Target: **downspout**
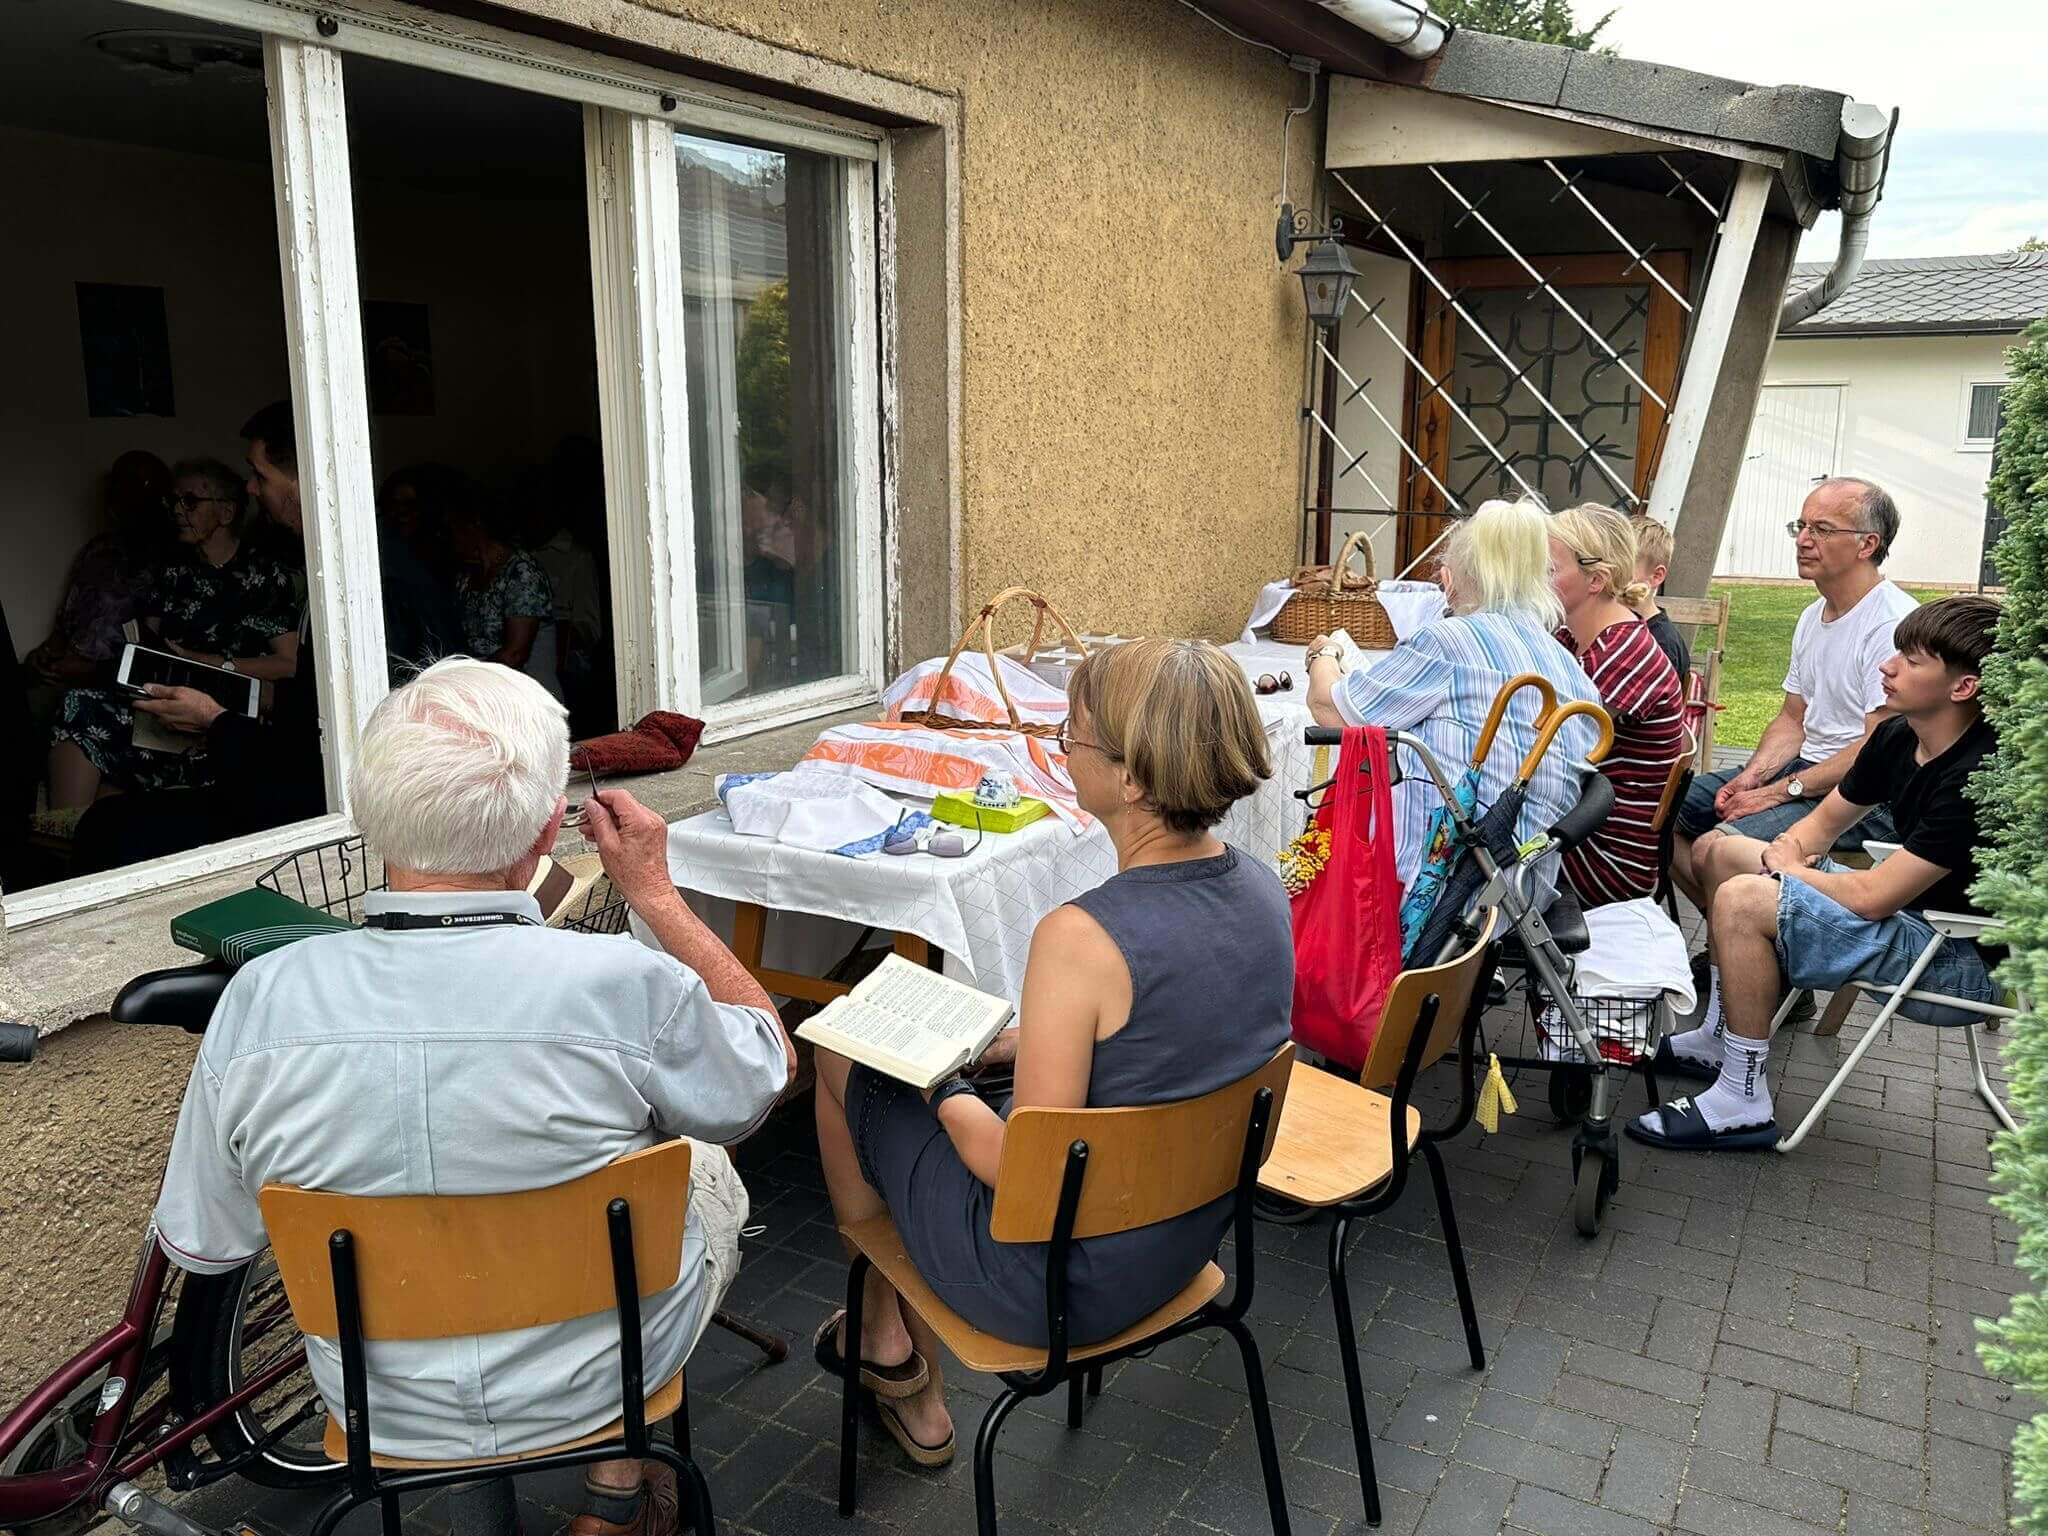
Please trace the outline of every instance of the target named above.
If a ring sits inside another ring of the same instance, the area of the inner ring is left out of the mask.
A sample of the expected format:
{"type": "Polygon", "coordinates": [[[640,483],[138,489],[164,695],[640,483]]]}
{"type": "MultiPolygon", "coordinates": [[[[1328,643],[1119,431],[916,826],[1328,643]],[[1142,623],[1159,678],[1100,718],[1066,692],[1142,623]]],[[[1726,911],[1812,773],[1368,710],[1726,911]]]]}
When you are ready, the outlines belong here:
{"type": "Polygon", "coordinates": [[[1838,250],[1830,269],[1819,281],[1785,302],[1777,326],[1781,332],[1810,318],[1842,296],[1854,282],[1864,262],[1868,244],[1871,219],[1880,200],[1888,166],[1890,145],[1898,117],[1896,108],[1889,116],[1871,104],[1848,100],[1843,104],[1836,162],[1840,191],[1841,230],[1838,250]]]}

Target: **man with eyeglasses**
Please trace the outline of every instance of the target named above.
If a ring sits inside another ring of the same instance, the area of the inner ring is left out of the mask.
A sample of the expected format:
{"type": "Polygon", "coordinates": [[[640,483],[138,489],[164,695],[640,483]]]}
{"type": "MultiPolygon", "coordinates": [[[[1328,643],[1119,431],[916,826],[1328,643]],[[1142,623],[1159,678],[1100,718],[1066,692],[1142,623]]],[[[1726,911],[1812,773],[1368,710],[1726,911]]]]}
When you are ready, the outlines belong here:
{"type": "MultiPolygon", "coordinates": [[[[1743,769],[1696,777],[1679,812],[1672,876],[1686,895],[1699,905],[1705,893],[1705,850],[1721,835],[1731,833],[1770,841],[1803,819],[1839,784],[1872,730],[1888,716],[1880,667],[1893,653],[1893,632],[1898,621],[1917,606],[1915,599],[1884,576],[1880,568],[1900,528],[1897,505],[1882,488],[1867,480],[1838,476],[1821,482],[1806,498],[1798,518],[1788,524],[1800,573],[1820,594],[1800,615],[1793,640],[1781,707],[1743,769]]],[[[1881,806],[1848,833],[1843,846],[1860,848],[1864,838],[1891,839],[1892,831],[1881,806]]]]}

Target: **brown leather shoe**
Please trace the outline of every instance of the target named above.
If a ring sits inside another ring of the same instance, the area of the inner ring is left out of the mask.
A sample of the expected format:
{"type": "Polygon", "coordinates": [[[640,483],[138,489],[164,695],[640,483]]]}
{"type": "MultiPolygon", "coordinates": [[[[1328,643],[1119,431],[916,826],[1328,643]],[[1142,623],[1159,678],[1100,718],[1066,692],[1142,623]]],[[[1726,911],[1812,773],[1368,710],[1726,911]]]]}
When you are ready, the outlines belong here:
{"type": "Polygon", "coordinates": [[[639,1510],[633,1518],[624,1522],[612,1522],[590,1513],[577,1514],[569,1528],[570,1536],[679,1536],[679,1493],[675,1469],[651,1459],[646,1464],[639,1510]]]}

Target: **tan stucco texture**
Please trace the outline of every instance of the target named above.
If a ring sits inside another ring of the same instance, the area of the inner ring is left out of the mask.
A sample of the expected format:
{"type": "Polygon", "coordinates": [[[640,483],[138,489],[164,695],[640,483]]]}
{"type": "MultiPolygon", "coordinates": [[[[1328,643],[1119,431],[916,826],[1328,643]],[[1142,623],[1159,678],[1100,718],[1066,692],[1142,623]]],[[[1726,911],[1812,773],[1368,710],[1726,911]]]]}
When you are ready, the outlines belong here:
{"type": "MultiPolygon", "coordinates": [[[[1277,265],[1272,246],[1283,110],[1307,83],[1274,54],[1233,39],[1171,0],[643,0],[642,6],[956,97],[962,108],[961,208],[963,337],[962,596],[969,606],[1012,582],[1039,586],[1081,626],[1226,638],[1240,626],[1258,584],[1292,567],[1298,534],[1299,408],[1305,325],[1299,282],[1277,265]]],[[[1318,111],[1295,123],[1292,183],[1298,202],[1313,188],[1318,111]]],[[[570,19],[579,0],[545,6],[570,19]]]]}

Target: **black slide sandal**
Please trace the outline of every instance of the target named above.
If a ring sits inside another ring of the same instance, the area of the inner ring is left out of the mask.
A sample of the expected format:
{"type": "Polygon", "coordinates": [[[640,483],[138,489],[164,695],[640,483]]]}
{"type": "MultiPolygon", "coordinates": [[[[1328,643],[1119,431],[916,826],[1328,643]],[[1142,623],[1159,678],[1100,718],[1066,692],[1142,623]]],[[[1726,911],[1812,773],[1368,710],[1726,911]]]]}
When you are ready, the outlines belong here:
{"type": "Polygon", "coordinates": [[[1719,1066],[1706,1064],[1677,1054],[1667,1036],[1660,1040],[1651,1063],[1652,1071],[1659,1077],[1683,1077],[1711,1081],[1719,1076],[1719,1066]]]}
{"type": "Polygon", "coordinates": [[[1681,1097],[1628,1122],[1625,1130],[1632,1138],[1652,1146],[1677,1150],[1760,1150],[1774,1148],[1781,1136],[1774,1120],[1758,1125],[1713,1131],[1691,1098],[1681,1097]]]}

